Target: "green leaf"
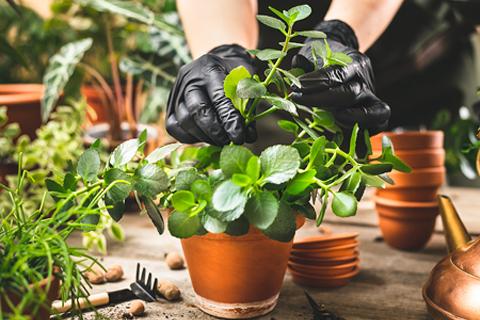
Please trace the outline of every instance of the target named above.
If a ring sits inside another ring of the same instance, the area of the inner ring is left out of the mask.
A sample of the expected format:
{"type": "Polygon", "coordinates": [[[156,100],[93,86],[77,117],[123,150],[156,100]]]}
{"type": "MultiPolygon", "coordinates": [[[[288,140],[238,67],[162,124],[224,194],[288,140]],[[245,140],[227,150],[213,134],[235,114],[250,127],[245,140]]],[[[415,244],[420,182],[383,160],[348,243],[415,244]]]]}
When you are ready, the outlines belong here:
{"type": "Polygon", "coordinates": [[[250,78],[245,78],[240,80],[237,86],[237,91],[236,93],[238,97],[242,99],[255,98],[260,97],[266,94],[267,90],[265,86],[262,84],[250,78]]]}
{"type": "Polygon", "coordinates": [[[300,88],[302,87],[300,80],[294,75],[288,71],[282,69],[278,69],[281,73],[285,75],[290,81],[292,83],[297,87],[300,88]]]}
{"type": "Polygon", "coordinates": [[[242,174],[234,173],[231,179],[233,183],[241,187],[245,187],[248,186],[252,184],[252,180],[249,176],[245,174],[242,174]]]}
{"type": "Polygon", "coordinates": [[[181,145],[180,143],[174,143],[167,145],[157,148],[148,155],[145,159],[148,163],[156,163],[161,160],[163,160],[168,156],[174,151],[178,149],[181,145]]]}
{"type": "Polygon", "coordinates": [[[359,127],[357,123],[356,123],[352,129],[350,140],[349,149],[349,155],[353,157],[355,156],[356,149],[356,145],[359,129],[359,127]]]}
{"type": "Polygon", "coordinates": [[[120,224],[114,222],[110,227],[109,232],[110,230],[110,236],[111,234],[112,238],[118,241],[124,241],[125,239],[125,234],[120,224]]]}
{"type": "Polygon", "coordinates": [[[168,222],[168,228],[170,233],[174,236],[178,238],[188,238],[195,235],[201,227],[201,223],[200,219],[198,215],[190,215],[186,213],[182,212],[174,211],[170,216],[168,222]]]}
{"type": "Polygon", "coordinates": [[[49,59],[49,63],[43,78],[44,90],[41,105],[42,117],[43,123],[47,121],[61,94],[64,88],[74,71],[77,65],[83,57],[86,51],[91,47],[93,42],[91,38],[87,38],[79,41],[69,43],[61,47],[59,51],[49,59]]]}
{"type": "Polygon", "coordinates": [[[351,57],[346,54],[342,52],[332,52],[331,56],[328,58],[330,66],[331,65],[335,65],[346,66],[349,64],[353,61],[351,57]]]}
{"type": "Polygon", "coordinates": [[[385,174],[381,174],[377,176],[387,183],[392,184],[390,185],[394,185],[395,184],[393,179],[391,179],[389,175],[387,173],[383,173],[385,174]]]}
{"type": "Polygon", "coordinates": [[[80,157],[77,166],[77,173],[81,176],[84,181],[89,182],[96,181],[98,173],[100,169],[101,163],[99,154],[96,149],[86,149],[80,157]]]}
{"type": "MultiPolygon", "coordinates": [[[[132,190],[132,186],[130,183],[118,182],[109,190],[107,194],[110,199],[115,202],[119,202],[125,200],[129,195],[132,190]]],[[[104,179],[106,184],[109,185],[114,182],[120,180],[130,182],[130,176],[121,170],[117,168],[111,168],[105,172],[104,179]]]]}
{"type": "Polygon", "coordinates": [[[272,60],[277,59],[286,55],[286,53],[279,50],[271,49],[264,49],[256,52],[255,55],[259,60],[264,61],[272,60]]]}
{"type": "Polygon", "coordinates": [[[285,32],[286,28],[286,24],[280,20],[276,18],[264,15],[257,15],[257,20],[263,24],[269,27],[285,32]]]}
{"type": "Polygon", "coordinates": [[[46,179],[45,182],[47,189],[50,193],[56,193],[54,194],[60,193],[64,193],[65,191],[65,190],[62,185],[51,179],[46,179]]]}
{"type": "Polygon", "coordinates": [[[379,163],[377,164],[368,164],[361,166],[361,170],[365,173],[372,175],[378,175],[384,173],[386,173],[392,171],[393,167],[393,165],[389,163],[379,163]]]}
{"type": "Polygon", "coordinates": [[[300,194],[306,190],[315,180],[316,170],[312,169],[311,169],[304,172],[298,174],[289,182],[285,191],[288,194],[292,195],[296,195],[300,194]]]}
{"type": "Polygon", "coordinates": [[[220,158],[220,167],[226,178],[230,178],[234,173],[245,173],[246,167],[250,158],[253,156],[253,153],[248,149],[242,146],[233,145],[229,145],[224,147],[221,153],[220,158]]]}
{"type": "Polygon", "coordinates": [[[298,135],[299,127],[297,124],[291,121],[287,120],[279,120],[277,123],[279,127],[286,131],[291,133],[295,135],[298,135]]]}
{"type": "Polygon", "coordinates": [[[267,191],[260,191],[249,199],[246,205],[245,210],[245,214],[250,223],[258,228],[258,229],[263,230],[267,229],[272,224],[276,217],[278,212],[279,205],[279,201],[271,192],[267,191]]]}
{"type": "Polygon", "coordinates": [[[352,194],[355,194],[358,188],[359,188],[362,181],[362,174],[358,172],[354,172],[354,173],[350,175],[350,176],[346,181],[345,185],[343,187],[340,191],[347,191],[352,194]]]}
{"type": "Polygon", "coordinates": [[[242,103],[241,99],[237,95],[237,87],[239,82],[243,79],[251,78],[251,75],[247,69],[243,66],[238,66],[230,71],[230,73],[225,77],[224,84],[224,90],[225,96],[231,100],[235,108],[239,111],[242,107],[242,103]]]}
{"type": "Polygon", "coordinates": [[[293,203],[292,208],[300,212],[301,213],[308,219],[314,220],[316,218],[316,214],[315,209],[310,203],[306,203],[302,204],[294,204],[293,203]]]}
{"type": "Polygon", "coordinates": [[[369,133],[367,129],[364,129],[364,141],[366,148],[366,157],[367,157],[373,154],[372,147],[370,139],[370,137],[369,133]]]}
{"type": "Polygon", "coordinates": [[[202,180],[197,180],[193,182],[191,186],[191,190],[196,197],[203,200],[210,202],[212,194],[212,190],[210,185],[208,181],[206,180],[200,179],[202,180]]]}
{"type": "Polygon", "coordinates": [[[310,152],[309,158],[309,165],[315,167],[324,164],[324,157],[325,153],[324,151],[327,144],[327,140],[325,136],[321,136],[320,138],[316,139],[312,145],[310,152]]]}
{"type": "Polygon", "coordinates": [[[250,225],[247,219],[243,216],[240,217],[240,218],[229,223],[225,232],[226,233],[233,236],[240,236],[244,235],[248,233],[250,228],[250,225]]]}
{"type": "Polygon", "coordinates": [[[324,219],[325,214],[328,206],[329,194],[328,192],[323,196],[322,201],[322,205],[316,220],[316,225],[317,227],[320,226],[324,219]]]}
{"type": "Polygon", "coordinates": [[[222,221],[232,221],[237,219],[243,214],[246,202],[247,202],[247,196],[245,192],[243,192],[241,187],[235,184],[232,181],[228,180],[219,185],[215,191],[212,197],[213,208],[222,214],[222,221]]]}
{"type": "Polygon", "coordinates": [[[263,98],[276,107],[280,109],[288,112],[293,115],[298,116],[297,109],[295,105],[292,101],[279,97],[275,96],[264,96],[263,98]]]}
{"type": "Polygon", "coordinates": [[[314,114],[313,117],[314,123],[326,128],[330,128],[331,126],[335,124],[335,119],[332,113],[329,112],[325,110],[319,109],[318,108],[314,110],[314,114]]]}
{"type": "Polygon", "coordinates": [[[295,119],[295,121],[302,129],[304,131],[312,138],[314,139],[318,139],[319,137],[319,136],[315,131],[310,128],[302,121],[295,119]]]}
{"type": "Polygon", "coordinates": [[[332,203],[332,210],[337,216],[342,217],[347,217],[355,215],[357,210],[357,201],[354,195],[349,192],[344,191],[335,193],[332,203]]]}
{"type": "Polygon", "coordinates": [[[295,215],[292,209],[285,202],[281,201],[278,209],[278,213],[274,221],[267,229],[263,230],[263,233],[272,239],[283,242],[288,242],[293,239],[296,229],[296,222],[295,215]]]}
{"type": "Polygon", "coordinates": [[[292,16],[295,15],[294,23],[295,22],[305,19],[311,15],[312,11],[311,7],[308,5],[300,5],[292,8],[287,11],[288,12],[288,16],[292,16]]]}
{"type": "Polygon", "coordinates": [[[268,7],[270,11],[271,11],[280,18],[287,23],[289,23],[290,22],[288,17],[284,14],[278,10],[274,8],[271,6],[268,7]]]}
{"type": "Polygon", "coordinates": [[[190,190],[191,186],[193,182],[199,179],[201,179],[201,177],[198,173],[196,168],[187,168],[189,169],[182,170],[178,172],[175,178],[175,189],[178,190],[190,190]]]}
{"type": "Polygon", "coordinates": [[[185,190],[179,190],[181,191],[177,191],[172,195],[171,200],[173,207],[176,211],[185,212],[186,212],[190,209],[196,206],[195,197],[193,193],[189,191],[185,190]]]}
{"type": "Polygon", "coordinates": [[[383,136],[382,139],[382,154],[380,160],[381,162],[385,163],[389,163],[393,165],[393,169],[403,172],[404,172],[408,173],[412,171],[412,169],[394,154],[394,149],[393,145],[390,140],[387,136],[383,136]]]}
{"type": "Polygon", "coordinates": [[[261,167],[260,159],[256,156],[252,156],[248,161],[247,166],[245,170],[245,173],[250,177],[253,182],[255,182],[259,179],[260,175],[261,167]]]}
{"type": "Polygon", "coordinates": [[[146,197],[142,197],[141,200],[145,207],[147,213],[157,230],[160,235],[163,234],[164,230],[164,222],[160,211],[158,207],[154,202],[152,199],[146,197]]]}
{"type": "MultiPolygon", "coordinates": [[[[287,50],[302,48],[303,47],[307,45],[303,43],[294,42],[290,41],[287,45],[287,50]]],[[[285,44],[285,42],[279,42],[279,46],[280,45],[283,47],[285,44]]]]}
{"type": "Polygon", "coordinates": [[[320,31],[314,30],[309,30],[307,31],[298,31],[296,32],[298,35],[310,38],[320,39],[324,39],[327,37],[326,34],[320,31]]]}
{"type": "Polygon", "coordinates": [[[207,209],[201,216],[201,222],[203,226],[208,232],[213,233],[222,233],[226,231],[228,224],[228,223],[215,218],[212,216],[208,214],[209,210],[214,210],[212,209],[207,209]]]}
{"type": "Polygon", "coordinates": [[[151,198],[155,198],[158,194],[168,189],[169,183],[168,177],[164,171],[154,164],[146,164],[146,165],[136,170],[134,178],[134,189],[140,194],[151,198]]]}
{"type": "Polygon", "coordinates": [[[371,175],[365,174],[362,177],[362,181],[368,186],[378,188],[384,188],[385,186],[385,182],[379,177],[371,175]]]}
{"type": "Polygon", "coordinates": [[[140,145],[138,139],[130,139],[117,146],[111,155],[110,160],[110,164],[115,167],[123,166],[132,160],[135,156],[137,152],[140,145]]]}
{"type": "Polygon", "coordinates": [[[266,149],[261,153],[260,158],[263,176],[264,181],[268,183],[279,184],[286,182],[293,178],[296,175],[299,168],[301,160],[297,149],[290,146],[280,145],[275,145],[266,149]]]}
{"type": "Polygon", "coordinates": [[[63,188],[66,190],[72,191],[76,191],[77,185],[77,178],[71,173],[69,172],[65,174],[63,182],[63,188]]]}
{"type": "Polygon", "coordinates": [[[107,210],[112,219],[117,222],[121,220],[125,211],[125,203],[124,201],[114,202],[113,200],[108,197],[105,198],[105,203],[107,207],[107,210]]]}

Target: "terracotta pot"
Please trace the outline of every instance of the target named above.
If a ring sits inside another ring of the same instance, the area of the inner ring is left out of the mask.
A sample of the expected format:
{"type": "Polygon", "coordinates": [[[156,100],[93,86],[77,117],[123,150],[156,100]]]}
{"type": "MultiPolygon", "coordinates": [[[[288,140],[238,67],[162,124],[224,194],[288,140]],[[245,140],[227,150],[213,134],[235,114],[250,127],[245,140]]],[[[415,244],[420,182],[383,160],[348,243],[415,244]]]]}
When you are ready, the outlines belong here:
{"type": "MultiPolygon", "coordinates": [[[[116,146],[125,141],[116,141],[111,143],[107,138],[108,137],[110,125],[107,123],[101,123],[92,126],[85,130],[85,134],[83,139],[85,146],[89,146],[94,143],[97,139],[101,139],[108,147],[111,152],[116,146]]],[[[157,128],[149,125],[138,124],[137,129],[137,135],[141,133],[145,128],[147,131],[147,142],[145,148],[145,154],[148,154],[155,149],[158,145],[157,141],[159,136],[157,128]]],[[[129,123],[123,122],[121,126],[126,141],[128,139],[129,129],[129,123]]]]}
{"type": "Polygon", "coordinates": [[[85,85],[81,87],[81,92],[85,97],[88,105],[90,109],[87,113],[87,120],[92,124],[96,124],[108,122],[109,118],[109,112],[108,107],[103,99],[103,95],[101,91],[92,86],[85,85]]]}
{"type": "Polygon", "coordinates": [[[433,232],[436,218],[438,214],[438,205],[437,201],[427,202],[411,202],[399,201],[377,197],[375,199],[376,208],[379,218],[379,224],[384,240],[392,247],[403,250],[417,250],[423,248],[428,242],[433,232]]]}
{"type": "Polygon", "coordinates": [[[415,169],[410,173],[406,173],[395,171],[388,174],[394,180],[395,184],[393,185],[388,185],[387,188],[423,187],[431,187],[435,186],[438,187],[442,185],[445,181],[445,169],[442,165],[442,167],[415,169]]]}
{"type": "MultiPolygon", "coordinates": [[[[36,290],[39,290],[39,295],[47,290],[48,283],[50,286],[47,294],[47,298],[44,305],[40,306],[34,314],[33,308],[27,306],[24,310],[26,311],[21,315],[29,316],[33,319],[38,320],[49,320],[51,315],[50,310],[51,303],[55,300],[59,298],[60,279],[53,275],[49,278],[45,278],[37,284],[30,286],[36,288],[36,290]]],[[[6,313],[11,312],[10,308],[8,306],[6,301],[0,300],[1,310],[6,313]]],[[[20,303],[21,299],[16,295],[12,293],[8,295],[10,300],[12,301],[14,305],[20,303]]],[[[55,272],[59,272],[58,270],[55,272]]]]}
{"type": "Polygon", "coordinates": [[[295,249],[302,249],[325,248],[329,248],[348,244],[353,243],[358,236],[358,233],[352,233],[342,233],[327,235],[306,237],[299,240],[295,240],[293,247],[295,249]]]}
{"type": "Polygon", "coordinates": [[[310,258],[327,259],[346,256],[354,254],[358,246],[358,241],[353,242],[353,243],[336,247],[332,247],[319,249],[292,249],[291,256],[310,258]]]}
{"type": "MultiPolygon", "coordinates": [[[[444,149],[439,148],[439,149],[412,150],[401,150],[399,151],[395,150],[395,154],[407,164],[412,168],[420,168],[439,167],[444,166],[445,160],[445,153],[444,149]]],[[[376,150],[371,157],[374,158],[379,156],[382,153],[376,150]]]]}
{"type": "MultiPolygon", "coordinates": [[[[198,307],[206,313],[222,318],[235,319],[251,318],[266,314],[273,310],[277,302],[285,273],[293,241],[287,242],[281,242],[269,239],[256,228],[251,227],[248,234],[236,237],[225,234],[208,234],[201,236],[196,236],[181,240],[183,249],[196,298],[198,307]]],[[[303,216],[298,216],[296,226],[300,227],[304,221],[303,216]]]]}
{"type": "Polygon", "coordinates": [[[360,269],[358,266],[354,270],[346,274],[334,276],[322,277],[317,277],[305,276],[304,274],[296,272],[291,269],[289,271],[292,276],[293,280],[297,283],[301,285],[310,287],[331,288],[339,287],[348,284],[351,279],[359,273],[360,269]]]}
{"type": "Polygon", "coordinates": [[[296,263],[304,265],[328,266],[339,265],[352,262],[358,258],[358,251],[355,251],[353,254],[349,254],[345,256],[334,257],[325,259],[326,258],[310,258],[294,256],[290,256],[290,261],[296,263]]]}
{"type": "Polygon", "coordinates": [[[308,276],[327,277],[343,275],[351,272],[357,267],[359,263],[359,259],[355,259],[354,261],[345,264],[334,266],[328,266],[306,265],[300,264],[293,262],[289,262],[288,265],[289,269],[295,272],[303,274],[308,276]]]}
{"type": "Polygon", "coordinates": [[[42,125],[41,116],[41,100],[43,92],[43,85],[39,84],[0,84],[0,106],[7,106],[8,123],[16,122],[20,125],[21,133],[26,134],[33,140],[36,136],[36,130],[42,125]]]}
{"type": "Polygon", "coordinates": [[[394,132],[387,132],[379,134],[371,138],[372,149],[376,151],[382,150],[382,136],[388,136],[392,142],[394,147],[395,151],[408,150],[442,149],[443,147],[444,135],[442,131],[407,131],[398,133],[394,132]]]}

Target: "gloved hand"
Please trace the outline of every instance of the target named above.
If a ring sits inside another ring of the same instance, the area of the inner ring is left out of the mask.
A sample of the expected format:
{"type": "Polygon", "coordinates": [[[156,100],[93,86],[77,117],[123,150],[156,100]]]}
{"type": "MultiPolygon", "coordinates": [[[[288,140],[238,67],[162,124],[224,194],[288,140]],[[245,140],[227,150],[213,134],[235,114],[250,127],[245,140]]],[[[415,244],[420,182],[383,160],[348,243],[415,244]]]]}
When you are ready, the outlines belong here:
{"type": "MultiPolygon", "coordinates": [[[[292,97],[297,103],[312,107],[319,107],[329,109],[333,114],[341,127],[350,128],[357,122],[361,128],[368,129],[371,135],[386,129],[390,115],[390,109],[388,105],[375,96],[373,72],[369,58],[365,55],[358,51],[358,41],[352,29],[342,21],[336,20],[322,21],[316,29],[323,32],[327,35],[327,42],[333,52],[343,52],[351,58],[352,62],[346,66],[333,65],[319,70],[314,70],[314,60],[310,43],[311,39],[306,40],[306,46],[302,47],[292,61],[292,68],[302,68],[306,73],[300,77],[301,88],[292,85],[292,97]]],[[[319,66],[323,65],[322,58],[317,62],[319,66]]]]}
{"type": "Polygon", "coordinates": [[[232,44],[219,46],[204,55],[181,68],[168,100],[166,126],[168,133],[183,143],[206,142],[210,144],[222,146],[231,141],[236,144],[242,144],[246,142],[252,142],[256,140],[256,132],[253,125],[246,126],[243,118],[224,94],[223,83],[226,76],[232,69],[240,65],[244,66],[253,74],[253,59],[242,46],[232,44]]]}

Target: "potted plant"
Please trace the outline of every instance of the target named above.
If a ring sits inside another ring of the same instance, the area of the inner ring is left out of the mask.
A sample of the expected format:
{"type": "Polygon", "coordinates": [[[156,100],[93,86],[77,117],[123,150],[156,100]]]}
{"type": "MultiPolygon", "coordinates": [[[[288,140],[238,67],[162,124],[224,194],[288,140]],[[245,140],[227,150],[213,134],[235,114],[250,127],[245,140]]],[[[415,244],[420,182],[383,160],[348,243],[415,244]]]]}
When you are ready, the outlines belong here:
{"type": "Polygon", "coordinates": [[[20,164],[18,172],[18,184],[14,189],[0,183],[0,189],[9,195],[12,206],[11,211],[1,211],[0,216],[2,220],[0,227],[0,278],[1,282],[0,291],[0,318],[4,319],[23,318],[46,320],[50,318],[52,300],[60,298],[64,301],[75,301],[88,295],[82,273],[98,262],[94,258],[88,255],[84,250],[69,246],[66,241],[72,233],[80,227],[86,228],[95,227],[86,221],[93,215],[98,214],[100,208],[92,209],[85,205],[90,190],[71,191],[68,197],[63,199],[52,206],[45,206],[43,202],[33,211],[27,210],[23,205],[25,197],[24,191],[25,183],[30,173],[21,169],[22,162],[20,157],[20,164]]]}
{"type": "MultiPolygon", "coordinates": [[[[158,138],[158,133],[155,128],[137,124],[137,114],[145,104],[145,85],[152,96],[156,93],[154,84],[165,80],[170,84],[174,78],[165,69],[173,63],[164,63],[157,67],[151,61],[144,57],[130,56],[124,56],[120,62],[119,57],[122,53],[118,52],[114,44],[111,21],[113,16],[117,15],[147,26],[154,32],[160,33],[167,32],[177,35],[182,35],[176,26],[165,21],[162,16],[157,16],[148,8],[136,2],[126,1],[99,1],[94,0],[79,2],[86,8],[100,13],[97,23],[99,28],[104,31],[103,37],[106,44],[106,52],[111,80],[111,85],[102,72],[93,65],[84,61],[83,56],[91,48],[93,41],[91,37],[70,43],[61,48],[59,52],[50,59],[50,63],[43,80],[47,87],[42,102],[42,118],[46,121],[59,95],[78,65],[88,77],[90,86],[82,89],[93,106],[104,106],[97,113],[105,112],[109,122],[95,125],[87,129],[85,139],[88,146],[98,138],[104,138],[112,151],[122,141],[135,137],[146,128],[150,142],[148,146],[154,147],[158,138]],[[141,76],[140,80],[135,85],[133,76],[141,76]],[[120,67],[126,74],[125,79],[121,78],[120,67]]],[[[116,47],[127,47],[126,42],[116,47]]]]}

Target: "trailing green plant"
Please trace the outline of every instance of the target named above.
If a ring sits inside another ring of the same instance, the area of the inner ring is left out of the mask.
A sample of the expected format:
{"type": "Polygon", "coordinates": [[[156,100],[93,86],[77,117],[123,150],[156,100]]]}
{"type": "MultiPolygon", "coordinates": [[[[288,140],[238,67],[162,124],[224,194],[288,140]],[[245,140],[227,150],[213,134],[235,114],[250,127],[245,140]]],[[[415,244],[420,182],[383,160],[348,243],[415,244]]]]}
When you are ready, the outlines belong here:
{"type": "MultiPolygon", "coordinates": [[[[142,140],[131,140],[121,145],[114,151],[106,168],[115,172],[114,178],[130,181],[130,187],[119,196],[108,200],[112,207],[120,210],[110,212],[115,218],[119,218],[124,199],[130,191],[134,190],[137,199],[144,200],[145,192],[149,191],[149,200],[142,205],[153,220],[159,232],[163,231],[163,221],[153,200],[159,197],[161,206],[174,209],[169,218],[168,228],[172,235],[183,238],[208,232],[240,235],[248,232],[250,225],[255,226],[270,238],[281,241],[290,241],[295,233],[295,213],[299,212],[321,224],[329,203],[335,215],[345,217],[356,214],[357,204],[367,186],[383,187],[385,183],[393,183],[386,173],[394,169],[407,172],[411,169],[395,156],[393,146],[388,138],[383,139],[383,153],[371,163],[368,158],[372,153],[367,130],[360,131],[358,125],[354,127],[346,150],[341,149],[342,133],[331,114],[319,108],[311,109],[295,104],[289,97],[287,86],[292,83],[301,85],[293,71],[280,69],[281,61],[290,49],[303,45],[289,40],[299,35],[324,38],[324,34],[314,31],[294,31],[293,26],[295,22],[306,18],[312,12],[309,6],[299,6],[283,12],[271,8],[282,20],[271,17],[259,16],[259,21],[280,30],[286,37],[281,50],[268,49],[254,52],[260,59],[267,61],[268,68],[263,79],[258,75],[250,75],[243,66],[232,70],[225,80],[225,93],[248,122],[281,110],[290,113],[293,121],[283,120],[279,122],[280,127],[293,134],[294,138],[292,145],[273,145],[257,156],[244,146],[230,145],[224,147],[167,145],[154,151],[145,158],[140,151],[132,165],[127,162],[133,160],[142,140]],[[356,157],[357,139],[363,139],[368,151],[364,157],[356,157]],[[151,171],[147,189],[136,183],[143,173],[151,171]],[[262,99],[272,105],[264,112],[257,114],[254,109],[262,99]],[[321,202],[321,209],[317,216],[312,204],[318,197],[321,202]],[[301,109],[309,115],[305,118],[300,118],[296,109],[301,109]]],[[[319,53],[327,61],[326,65],[350,63],[348,57],[331,52],[324,41],[313,45],[313,55],[319,53]]]]}
{"type": "MultiPolygon", "coordinates": [[[[1,223],[0,232],[0,319],[31,319],[27,314],[35,315],[40,308],[50,309],[47,293],[52,285],[52,275],[61,281],[60,294],[62,301],[71,301],[75,303],[78,299],[88,296],[88,290],[87,283],[84,279],[83,272],[91,268],[94,264],[98,264],[95,258],[87,254],[84,249],[69,246],[66,242],[73,232],[81,228],[86,229],[96,227],[87,223],[90,217],[97,214],[102,209],[98,204],[98,200],[90,198],[91,191],[87,188],[79,189],[70,193],[68,197],[60,200],[50,207],[45,201],[47,194],[43,195],[44,200],[32,212],[24,207],[24,202],[29,196],[24,190],[27,185],[28,171],[22,170],[22,158],[20,154],[19,158],[18,183],[14,188],[0,184],[0,190],[8,195],[11,205],[9,210],[0,210],[1,223]],[[39,282],[47,278],[46,288],[39,288],[39,282]]],[[[67,186],[73,186],[67,182],[67,186]]]]}

